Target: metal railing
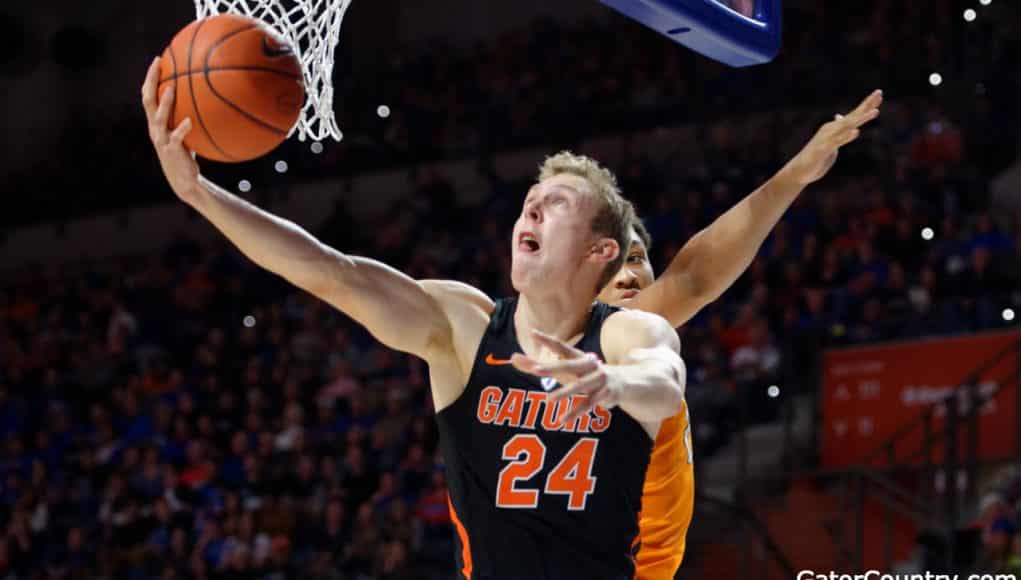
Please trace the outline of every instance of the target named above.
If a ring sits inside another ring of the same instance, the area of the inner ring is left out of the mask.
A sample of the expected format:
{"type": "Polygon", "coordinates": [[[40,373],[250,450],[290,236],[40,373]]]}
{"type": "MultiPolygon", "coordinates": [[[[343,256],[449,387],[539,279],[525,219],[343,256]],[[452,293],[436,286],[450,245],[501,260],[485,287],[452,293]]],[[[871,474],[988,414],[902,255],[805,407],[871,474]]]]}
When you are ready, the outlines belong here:
{"type": "Polygon", "coordinates": [[[888,437],[856,466],[843,469],[818,470],[800,474],[787,473],[750,479],[742,485],[742,490],[752,490],[768,482],[786,486],[796,477],[827,483],[831,490],[837,490],[841,499],[839,512],[832,522],[831,536],[836,544],[839,561],[835,563],[835,569],[864,571],[866,545],[865,518],[868,505],[882,506],[883,528],[883,566],[890,571],[894,564],[894,537],[897,518],[909,519],[920,529],[944,538],[942,567],[951,572],[968,563],[959,561],[958,531],[962,524],[963,509],[969,498],[974,498],[981,468],[1000,460],[982,461],[980,454],[980,433],[981,409],[1005,390],[1015,390],[1014,409],[1013,458],[1021,457],[1021,361],[1021,339],[1003,348],[966,376],[946,397],[928,406],[916,417],[888,437]],[[990,372],[1011,358],[1015,361],[1003,376],[993,377],[994,388],[981,391],[978,383],[990,372]],[[936,419],[941,416],[944,422],[938,426],[936,419]],[[937,491],[937,482],[943,483],[937,491]]]}
{"type": "MultiPolygon", "coordinates": [[[[923,527],[946,538],[945,564],[947,571],[957,567],[957,531],[962,525],[962,509],[966,500],[976,495],[982,461],[979,432],[982,408],[992,401],[1002,392],[1013,389],[1015,403],[1014,457],[1021,456],[1021,400],[1018,387],[1021,382],[1021,340],[1017,340],[1001,349],[985,362],[971,372],[943,399],[925,408],[918,417],[890,436],[862,461],[860,473],[874,479],[882,474],[914,478],[920,496],[921,518],[915,520],[923,527]],[[1012,358],[1015,364],[1001,376],[993,377],[995,387],[985,392],[980,391],[980,382],[989,372],[1012,358]],[[903,450],[904,444],[921,428],[921,440],[913,450],[903,450]],[[942,502],[936,503],[936,483],[942,479],[942,502]],[[941,413],[944,419],[941,427],[937,427],[936,419],[941,413]],[[942,458],[936,458],[938,447],[942,443],[942,458]]],[[[878,496],[885,501],[892,493],[913,494],[891,478],[884,494],[878,496]]],[[[885,551],[889,557],[892,524],[887,516],[885,551]]],[[[854,507],[860,511],[865,507],[862,501],[854,507]]],[[[893,562],[887,557],[886,566],[893,562]]]]}

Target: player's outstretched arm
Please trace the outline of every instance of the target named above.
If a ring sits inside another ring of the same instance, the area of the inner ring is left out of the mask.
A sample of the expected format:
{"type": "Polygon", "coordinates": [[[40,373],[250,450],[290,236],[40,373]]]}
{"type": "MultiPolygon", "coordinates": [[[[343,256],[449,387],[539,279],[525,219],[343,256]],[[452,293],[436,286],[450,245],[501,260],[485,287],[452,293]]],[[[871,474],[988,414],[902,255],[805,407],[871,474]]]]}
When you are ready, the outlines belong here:
{"type": "Polygon", "coordinates": [[[864,99],[853,111],[821,126],[809,142],[773,177],[690,239],[682,248],[656,282],[641,292],[631,303],[629,307],[659,314],[676,327],[686,322],[707,304],[715,300],[738,279],[751,263],[766,237],[804,188],[825,175],[836,161],[839,149],[859,137],[861,126],[878,116],[883,97],[882,92],[877,90],[864,99]]]}
{"type": "Polygon", "coordinates": [[[583,404],[574,404],[562,422],[568,423],[597,406],[608,409],[619,406],[654,434],[660,421],[677,414],[683,401],[686,383],[686,368],[679,354],[680,344],[675,330],[661,317],[633,310],[625,310],[614,314],[607,319],[601,331],[602,349],[606,358],[606,363],[551,336],[535,332],[537,342],[559,355],[562,360],[545,364],[523,354],[512,355],[512,363],[521,371],[540,376],[554,377],[561,386],[551,393],[551,402],[576,395],[587,396],[583,404]]]}
{"type": "Polygon", "coordinates": [[[174,94],[168,89],[157,106],[155,94],[159,67],[155,60],[143,85],[142,98],[148,121],[149,133],[168,181],[177,196],[201,213],[255,263],[338,308],[364,326],[378,339],[389,347],[428,359],[433,350],[448,343],[451,335],[450,323],[437,299],[423,284],[384,264],[373,260],[345,255],[321,243],[296,224],[264,211],[201,177],[197,163],[182,143],[191,125],[188,119],[183,120],[172,132],[167,129],[167,121],[174,94]]]}

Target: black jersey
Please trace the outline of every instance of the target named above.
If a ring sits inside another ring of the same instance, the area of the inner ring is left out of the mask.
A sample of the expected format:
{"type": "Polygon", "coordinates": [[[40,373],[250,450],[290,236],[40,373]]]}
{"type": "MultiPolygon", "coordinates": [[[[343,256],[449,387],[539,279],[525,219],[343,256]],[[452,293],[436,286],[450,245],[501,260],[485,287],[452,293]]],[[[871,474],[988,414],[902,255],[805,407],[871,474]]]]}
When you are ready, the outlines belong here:
{"type": "MultiPolygon", "coordinates": [[[[548,406],[547,397],[556,383],[520,372],[508,363],[512,353],[522,352],[515,333],[514,316],[517,299],[498,301],[476,354],[471,374],[463,394],[437,416],[450,493],[452,516],[458,532],[457,563],[459,577],[474,580],[621,580],[633,578],[642,488],[653,442],[641,425],[623,411],[598,408],[570,424],[557,426],[571,405],[579,403],[578,397],[548,406]]],[[[577,348],[604,358],[599,335],[605,319],[618,309],[596,302],[577,348]]]]}

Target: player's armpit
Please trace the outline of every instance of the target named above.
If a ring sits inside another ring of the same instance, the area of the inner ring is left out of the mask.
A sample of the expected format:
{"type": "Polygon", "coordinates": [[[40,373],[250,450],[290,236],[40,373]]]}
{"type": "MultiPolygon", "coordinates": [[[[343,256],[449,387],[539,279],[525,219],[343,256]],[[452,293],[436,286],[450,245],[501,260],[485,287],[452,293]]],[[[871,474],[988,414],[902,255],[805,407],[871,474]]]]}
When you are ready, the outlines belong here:
{"type": "Polygon", "coordinates": [[[451,328],[452,348],[466,380],[471,370],[480,338],[489,322],[489,318],[495,307],[493,300],[487,295],[473,286],[453,280],[428,280],[420,280],[421,287],[437,301],[451,328]]]}

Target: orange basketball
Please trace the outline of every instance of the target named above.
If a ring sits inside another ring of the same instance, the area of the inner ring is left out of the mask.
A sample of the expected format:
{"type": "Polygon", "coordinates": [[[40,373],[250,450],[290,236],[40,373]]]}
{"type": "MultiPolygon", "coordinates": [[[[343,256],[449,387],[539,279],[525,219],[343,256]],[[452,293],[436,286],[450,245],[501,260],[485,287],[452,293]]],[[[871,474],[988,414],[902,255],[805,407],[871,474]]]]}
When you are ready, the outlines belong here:
{"type": "Polygon", "coordinates": [[[193,22],[179,32],[161,57],[159,96],[167,86],[174,86],[175,99],[169,122],[171,129],[186,117],[192,120],[192,129],[184,141],[185,146],[204,158],[224,162],[238,162],[254,159],[266,154],[282,143],[298,119],[305,97],[300,64],[288,42],[257,20],[233,14],[221,14],[193,22]]]}

